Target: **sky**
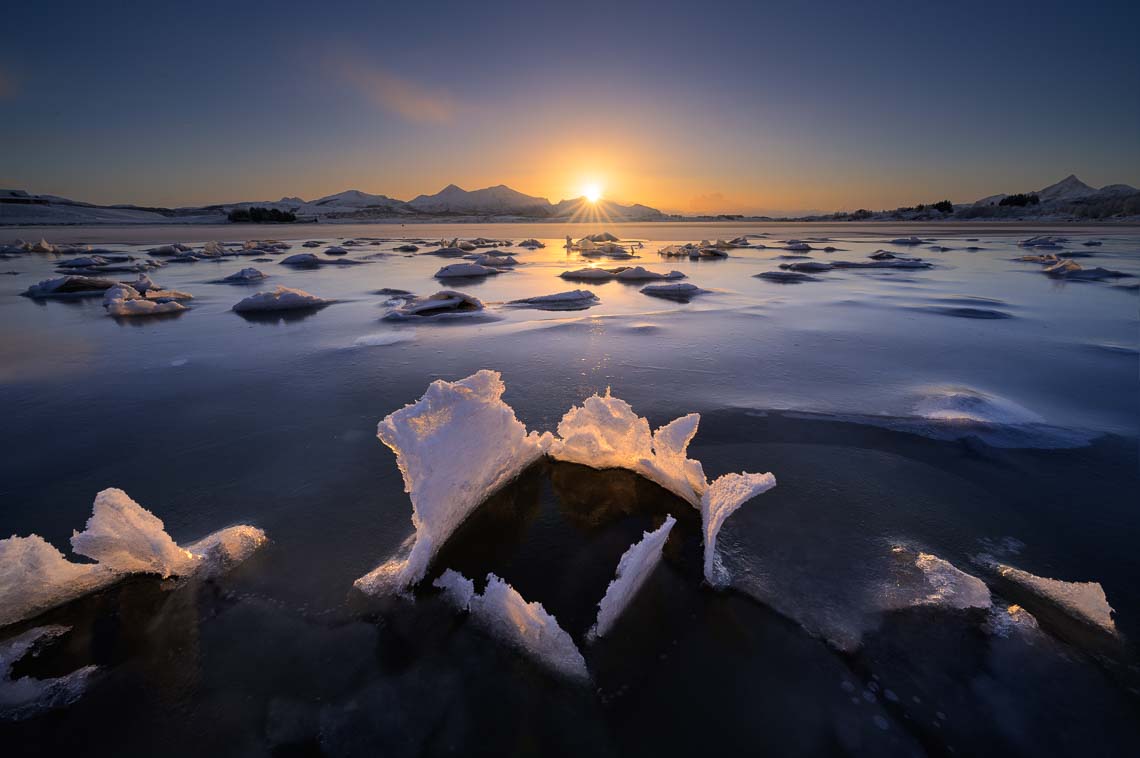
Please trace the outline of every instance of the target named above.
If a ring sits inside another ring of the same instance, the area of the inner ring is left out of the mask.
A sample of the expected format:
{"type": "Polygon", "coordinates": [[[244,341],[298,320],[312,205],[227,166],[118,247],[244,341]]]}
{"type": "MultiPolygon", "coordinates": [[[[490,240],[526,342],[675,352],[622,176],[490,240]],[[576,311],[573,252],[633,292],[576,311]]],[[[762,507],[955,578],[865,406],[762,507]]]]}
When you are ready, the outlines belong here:
{"type": "Polygon", "coordinates": [[[174,206],[298,197],[310,199],[352,188],[406,200],[453,183],[470,190],[500,183],[557,202],[598,184],[606,198],[682,213],[777,213],[889,208],[944,199],[965,203],[993,193],[1036,190],[1073,172],[1089,184],[1140,183],[1140,2],[716,2],[304,2],[58,2],[9,3],[4,10],[5,44],[0,47],[0,186],[97,202],[174,206]]]}

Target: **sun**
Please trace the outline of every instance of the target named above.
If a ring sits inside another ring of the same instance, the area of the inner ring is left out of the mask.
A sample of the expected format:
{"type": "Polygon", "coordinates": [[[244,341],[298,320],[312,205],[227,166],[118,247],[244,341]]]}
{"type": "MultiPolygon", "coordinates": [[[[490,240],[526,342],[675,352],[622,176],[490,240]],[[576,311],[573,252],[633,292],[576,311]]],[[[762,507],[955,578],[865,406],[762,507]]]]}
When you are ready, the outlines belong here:
{"type": "Polygon", "coordinates": [[[584,187],[582,193],[585,198],[591,203],[596,203],[602,198],[602,191],[600,185],[596,184],[589,184],[584,187]]]}

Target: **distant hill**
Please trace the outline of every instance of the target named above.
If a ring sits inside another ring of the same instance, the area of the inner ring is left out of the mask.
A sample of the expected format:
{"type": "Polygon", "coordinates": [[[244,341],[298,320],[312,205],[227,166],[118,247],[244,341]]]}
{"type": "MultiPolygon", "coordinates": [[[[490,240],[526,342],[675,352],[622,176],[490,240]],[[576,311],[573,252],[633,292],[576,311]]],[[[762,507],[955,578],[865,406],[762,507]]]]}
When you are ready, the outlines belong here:
{"type": "MultiPolygon", "coordinates": [[[[1099,195],[1109,196],[1134,194],[1138,192],[1136,188],[1123,184],[1107,185],[1099,190],[1085,183],[1075,176],[1071,174],[1060,181],[1038,190],[1021,193],[1028,195],[1036,195],[1042,205],[1073,202],[1077,200],[1086,199],[1099,195]]],[[[974,202],[973,206],[997,206],[1009,194],[997,194],[986,197],[974,202]]]]}

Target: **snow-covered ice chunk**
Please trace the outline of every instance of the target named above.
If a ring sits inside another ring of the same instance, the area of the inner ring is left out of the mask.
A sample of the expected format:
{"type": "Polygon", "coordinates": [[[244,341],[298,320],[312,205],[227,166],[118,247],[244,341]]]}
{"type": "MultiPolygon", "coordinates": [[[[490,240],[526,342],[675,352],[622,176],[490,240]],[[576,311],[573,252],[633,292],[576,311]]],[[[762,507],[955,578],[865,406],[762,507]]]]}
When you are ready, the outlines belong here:
{"type": "Polygon", "coordinates": [[[321,259],[313,253],[298,253],[282,259],[279,264],[299,268],[317,268],[321,263],[321,259]]]}
{"type": "Polygon", "coordinates": [[[172,299],[163,300],[143,298],[132,286],[124,284],[118,284],[106,290],[103,300],[103,305],[109,315],[117,317],[130,317],[169,314],[187,310],[186,306],[172,299]]]}
{"type": "Polygon", "coordinates": [[[645,532],[642,539],[630,547],[620,558],[614,579],[609,585],[599,605],[597,619],[588,636],[592,639],[604,636],[628,606],[661,559],[663,547],[676,520],[670,514],[661,526],[652,532],[645,532]]]}
{"type": "Polygon", "coordinates": [[[564,292],[509,301],[509,305],[529,306],[545,310],[579,310],[588,308],[599,303],[599,298],[590,291],[578,289],[564,292]]]}
{"type": "Polygon", "coordinates": [[[1096,626],[1114,636],[1117,632],[1112,615],[1115,611],[1109,604],[1102,585],[1096,582],[1070,582],[1038,576],[1005,564],[996,564],[992,566],[999,575],[1031,593],[1051,603],[1075,618],[1096,626]]]}
{"type": "Polygon", "coordinates": [[[458,382],[434,381],[418,401],[390,414],[378,424],[377,437],[394,452],[413,506],[414,540],[407,555],[391,559],[356,581],[357,588],[374,595],[400,590],[422,579],[432,558],[457,527],[493,492],[506,484],[544,453],[550,444],[550,434],[529,433],[501,397],[506,389],[498,372],[482,370],[458,382]]]}
{"type": "Polygon", "coordinates": [[[606,281],[614,278],[623,268],[620,267],[615,269],[591,268],[584,268],[571,271],[562,272],[559,277],[570,280],[595,281],[606,281]]]}
{"type": "Polygon", "coordinates": [[[966,387],[947,386],[937,387],[923,388],[915,409],[916,416],[932,420],[981,423],[995,425],[1022,425],[1040,423],[1044,420],[1035,413],[1010,400],[966,387]]]}
{"type": "Polygon", "coordinates": [[[78,564],[67,560],[61,552],[37,534],[25,537],[15,536],[0,540],[0,627],[28,618],[106,586],[117,579],[116,575],[105,567],[94,564],[78,564]]]}
{"type": "Polygon", "coordinates": [[[545,244],[538,240],[533,238],[529,238],[518,243],[519,248],[520,247],[535,249],[540,248],[545,248],[545,244]]]}
{"type": "Polygon", "coordinates": [[[227,276],[222,279],[223,282],[232,283],[239,283],[243,284],[258,281],[267,278],[265,274],[257,269],[252,267],[248,267],[227,276]]]}
{"type": "Polygon", "coordinates": [[[479,278],[502,273],[498,268],[482,265],[475,263],[455,263],[443,267],[438,270],[434,276],[436,279],[455,278],[479,278]]]}
{"type": "Polygon", "coordinates": [[[748,500],[777,486],[774,474],[731,473],[718,478],[706,489],[700,501],[704,542],[704,577],[711,585],[720,586],[726,583],[724,568],[720,563],[716,551],[717,538],[726,519],[748,500]]]}
{"type": "Polygon", "coordinates": [[[558,434],[548,451],[555,459],[589,466],[597,469],[620,468],[631,470],[659,484],[696,507],[707,484],[700,462],[686,457],[687,446],[697,431],[699,414],[690,414],[679,418],[651,433],[648,420],[637,415],[628,403],[612,396],[608,390],[605,396],[594,395],[586,399],[580,407],[573,407],[564,415],[558,426],[558,434]]]}
{"type": "Polygon", "coordinates": [[[273,292],[259,292],[244,299],[233,306],[233,310],[237,312],[249,312],[287,310],[323,307],[333,302],[300,290],[278,285],[273,292]]]}
{"type": "Polygon", "coordinates": [[[683,302],[687,302],[694,296],[709,292],[689,283],[672,283],[668,284],[646,285],[639,292],[651,296],[683,302]]]}
{"type": "Polygon", "coordinates": [[[479,299],[461,292],[449,290],[442,290],[428,297],[414,300],[388,312],[383,318],[394,321],[451,319],[476,315],[484,311],[484,305],[479,299]]]}
{"type": "Polygon", "coordinates": [[[903,238],[898,238],[890,240],[891,245],[892,244],[903,246],[910,246],[921,245],[923,241],[919,237],[914,236],[903,238]]]}
{"type": "Polygon", "coordinates": [[[199,560],[195,573],[204,578],[211,578],[223,574],[238,564],[243,562],[268,541],[265,532],[259,528],[248,525],[235,525],[215,532],[187,546],[186,550],[199,560]]]}
{"type": "Polygon", "coordinates": [[[48,710],[65,706],[73,702],[82,695],[90,676],[97,668],[91,664],[62,676],[39,680],[28,676],[17,679],[12,679],[12,667],[29,653],[34,654],[37,647],[63,635],[70,630],[67,626],[45,626],[28,630],[14,637],[0,642],[0,719],[20,720],[48,710]]]}
{"type": "Polygon", "coordinates": [[[820,280],[807,274],[794,271],[767,271],[754,275],[755,277],[783,284],[807,282],[820,280]]]}
{"type": "Polygon", "coordinates": [[[668,280],[685,278],[685,274],[675,270],[664,274],[657,272],[650,271],[638,265],[637,267],[627,268],[618,272],[616,278],[622,281],[641,281],[668,280]]]}
{"type": "Polygon", "coordinates": [[[179,547],[165,531],[163,522],[128,496],[124,491],[116,488],[109,488],[98,493],[95,499],[93,513],[82,533],[74,532],[70,542],[75,553],[94,559],[106,568],[122,573],[153,573],[165,578],[174,575],[185,575],[196,567],[199,558],[189,551],[179,547]]]}
{"type": "MultiPolygon", "coordinates": [[[[587,680],[589,675],[584,658],[568,633],[560,627],[556,618],[547,612],[540,602],[528,602],[510,585],[491,572],[487,577],[487,584],[482,594],[471,594],[468,599],[468,608],[473,620],[495,637],[556,672],[575,680],[587,680]]],[[[447,581],[447,595],[461,601],[471,581],[452,571],[447,581]]]]}
{"type": "Polygon", "coordinates": [[[465,611],[469,609],[471,600],[475,593],[473,581],[452,569],[447,569],[432,582],[433,586],[442,590],[444,598],[458,609],[465,611]]]}
{"type": "Polygon", "coordinates": [[[44,280],[30,287],[21,294],[33,298],[97,296],[117,284],[113,280],[74,275],[68,275],[56,279],[44,280]]]}

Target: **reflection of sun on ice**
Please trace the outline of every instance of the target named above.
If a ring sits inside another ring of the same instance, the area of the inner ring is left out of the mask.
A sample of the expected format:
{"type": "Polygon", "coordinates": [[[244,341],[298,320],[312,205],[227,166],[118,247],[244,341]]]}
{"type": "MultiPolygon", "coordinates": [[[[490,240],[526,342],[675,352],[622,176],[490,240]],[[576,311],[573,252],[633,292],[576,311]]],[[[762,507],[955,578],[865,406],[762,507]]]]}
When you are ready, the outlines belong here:
{"type": "Polygon", "coordinates": [[[601,199],[602,194],[601,187],[596,184],[590,184],[583,188],[583,195],[589,202],[594,203],[601,199]]]}

